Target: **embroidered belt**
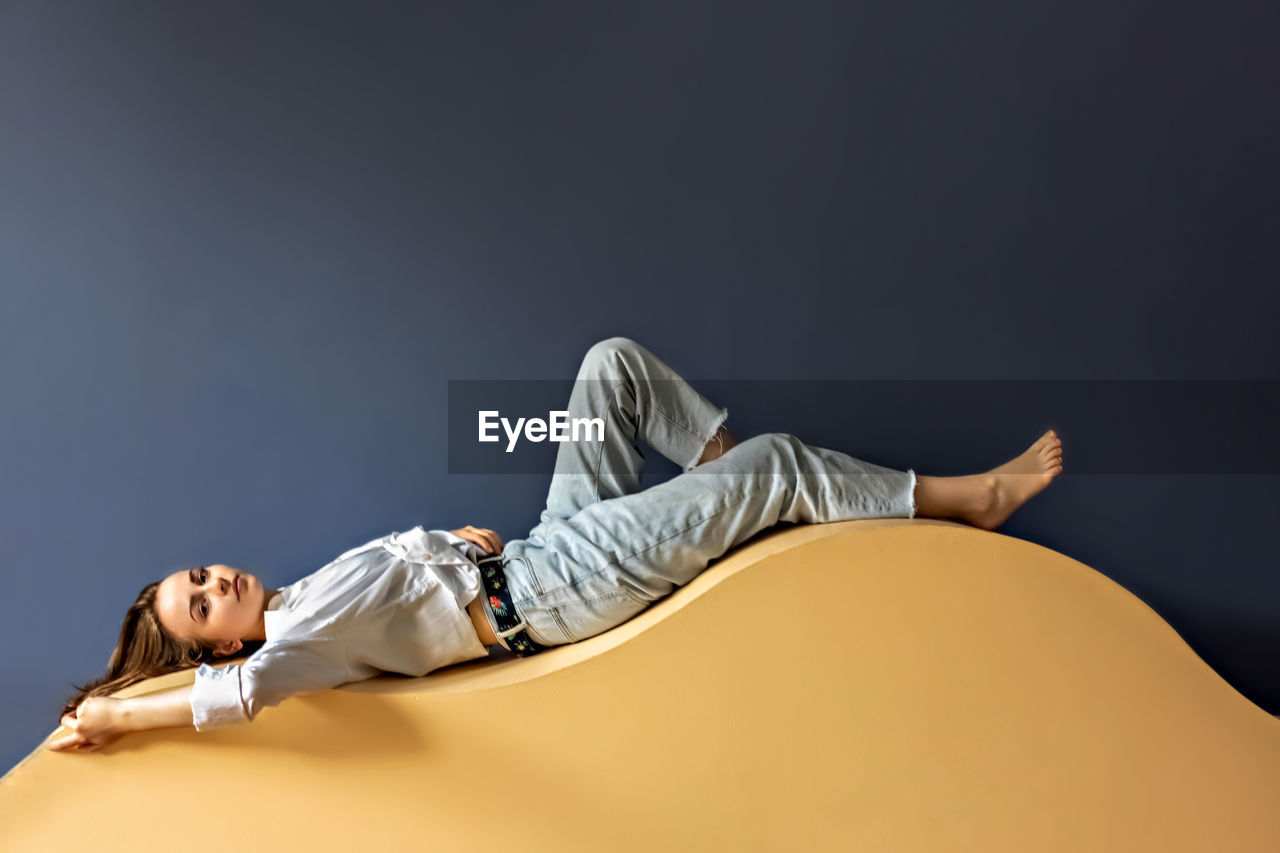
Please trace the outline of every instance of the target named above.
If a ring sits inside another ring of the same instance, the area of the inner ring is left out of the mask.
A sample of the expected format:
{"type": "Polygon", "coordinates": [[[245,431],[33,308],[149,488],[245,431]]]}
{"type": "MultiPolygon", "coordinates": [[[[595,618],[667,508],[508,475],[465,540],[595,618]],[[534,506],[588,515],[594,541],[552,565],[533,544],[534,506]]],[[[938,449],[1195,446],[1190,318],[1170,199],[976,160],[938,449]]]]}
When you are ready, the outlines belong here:
{"type": "Polygon", "coordinates": [[[547,647],[532,641],[526,629],[526,624],[517,612],[511,597],[504,569],[506,558],[502,555],[494,555],[478,561],[485,596],[497,627],[496,634],[501,644],[518,656],[523,657],[543,651],[547,647]]]}

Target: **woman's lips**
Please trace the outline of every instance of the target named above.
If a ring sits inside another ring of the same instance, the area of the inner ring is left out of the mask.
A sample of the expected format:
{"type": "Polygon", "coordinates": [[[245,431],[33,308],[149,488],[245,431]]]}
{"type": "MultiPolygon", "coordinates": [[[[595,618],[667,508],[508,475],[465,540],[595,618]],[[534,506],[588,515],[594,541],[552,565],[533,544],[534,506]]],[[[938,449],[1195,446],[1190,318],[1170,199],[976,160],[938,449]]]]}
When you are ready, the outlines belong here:
{"type": "Polygon", "coordinates": [[[240,576],[236,576],[234,583],[234,587],[238,602],[241,596],[241,581],[240,576]]]}

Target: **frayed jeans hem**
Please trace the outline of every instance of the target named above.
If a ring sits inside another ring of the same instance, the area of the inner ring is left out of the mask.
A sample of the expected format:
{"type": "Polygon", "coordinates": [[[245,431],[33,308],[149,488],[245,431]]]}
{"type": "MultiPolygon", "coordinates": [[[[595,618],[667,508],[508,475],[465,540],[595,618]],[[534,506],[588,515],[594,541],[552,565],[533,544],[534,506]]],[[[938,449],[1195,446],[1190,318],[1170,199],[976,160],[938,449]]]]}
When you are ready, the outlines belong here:
{"type": "Polygon", "coordinates": [[[698,464],[706,448],[708,443],[717,436],[721,427],[727,419],[728,415],[728,411],[727,407],[723,407],[712,423],[708,433],[702,440],[695,452],[693,458],[684,466],[683,471],[688,472],[694,469],[698,464]]]}

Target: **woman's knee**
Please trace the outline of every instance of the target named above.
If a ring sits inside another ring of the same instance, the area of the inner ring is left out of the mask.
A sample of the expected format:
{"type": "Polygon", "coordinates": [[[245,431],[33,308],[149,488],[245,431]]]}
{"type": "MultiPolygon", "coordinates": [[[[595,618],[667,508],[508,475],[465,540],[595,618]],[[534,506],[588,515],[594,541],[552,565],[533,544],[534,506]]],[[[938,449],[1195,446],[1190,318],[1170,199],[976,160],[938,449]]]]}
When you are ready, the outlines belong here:
{"type": "Polygon", "coordinates": [[[761,437],[766,438],[769,447],[777,451],[788,453],[792,453],[798,449],[802,443],[798,437],[790,433],[774,432],[769,433],[764,433],[761,437]]]}
{"type": "Polygon", "coordinates": [[[616,364],[620,357],[636,352],[638,345],[634,340],[621,336],[616,336],[601,340],[591,346],[584,356],[579,373],[580,377],[586,374],[617,373],[610,367],[616,364]]]}
{"type": "Polygon", "coordinates": [[[788,462],[795,460],[802,443],[798,437],[792,434],[776,432],[758,434],[738,443],[735,452],[744,455],[761,455],[771,459],[780,459],[788,462]]]}

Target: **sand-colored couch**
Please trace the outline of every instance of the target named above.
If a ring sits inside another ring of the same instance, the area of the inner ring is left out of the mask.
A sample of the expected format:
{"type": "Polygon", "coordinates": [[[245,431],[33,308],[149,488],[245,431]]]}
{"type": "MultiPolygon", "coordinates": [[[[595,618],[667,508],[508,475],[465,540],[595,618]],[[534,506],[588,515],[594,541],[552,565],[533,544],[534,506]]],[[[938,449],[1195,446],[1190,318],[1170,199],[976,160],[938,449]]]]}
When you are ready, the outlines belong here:
{"type": "MultiPolygon", "coordinates": [[[[244,727],[207,733],[173,729],[129,735],[94,756],[37,750],[0,781],[0,847],[7,851],[431,849],[437,851],[984,851],[1280,851],[1280,721],[1249,701],[1209,668],[1156,612],[1100,572],[1039,545],[954,523],[916,519],[794,526],[767,531],[717,562],[692,583],[607,634],[523,660],[503,655],[442,670],[421,679],[387,676],[289,700],[244,727]]],[[[139,685],[123,695],[189,684],[186,671],[139,685]]]]}

